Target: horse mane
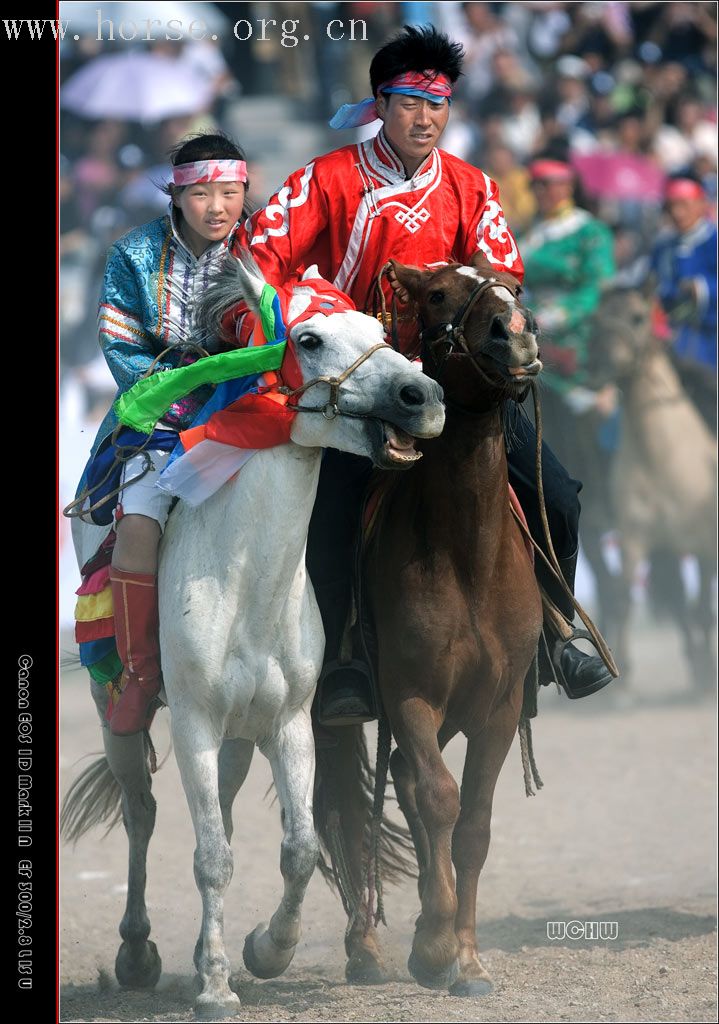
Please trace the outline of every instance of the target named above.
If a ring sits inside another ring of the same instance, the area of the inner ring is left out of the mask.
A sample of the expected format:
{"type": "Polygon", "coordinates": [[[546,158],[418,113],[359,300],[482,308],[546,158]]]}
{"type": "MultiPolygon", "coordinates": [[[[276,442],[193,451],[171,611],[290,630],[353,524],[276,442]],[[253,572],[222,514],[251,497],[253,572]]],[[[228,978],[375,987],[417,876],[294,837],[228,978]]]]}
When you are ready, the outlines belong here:
{"type": "Polygon", "coordinates": [[[262,275],[249,250],[241,250],[240,256],[235,256],[227,252],[218,272],[212,277],[196,307],[196,320],[199,336],[215,340],[222,337],[221,319],[228,309],[243,298],[242,280],[240,266],[261,279],[262,275]]]}

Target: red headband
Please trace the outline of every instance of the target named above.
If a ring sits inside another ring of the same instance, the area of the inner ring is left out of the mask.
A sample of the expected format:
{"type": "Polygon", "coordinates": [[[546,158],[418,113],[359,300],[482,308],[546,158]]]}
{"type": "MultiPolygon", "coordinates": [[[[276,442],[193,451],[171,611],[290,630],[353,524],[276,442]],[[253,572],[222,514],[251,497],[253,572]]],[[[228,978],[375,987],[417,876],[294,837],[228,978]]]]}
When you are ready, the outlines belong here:
{"type": "Polygon", "coordinates": [[[675,179],[668,183],[665,192],[665,198],[667,201],[677,199],[706,199],[707,197],[704,189],[699,183],[691,179],[675,179]]]}
{"type": "Polygon", "coordinates": [[[529,167],[529,172],[532,179],[550,179],[560,181],[571,181],[573,178],[573,171],[570,165],[559,160],[545,159],[541,159],[533,162],[529,167]]]}

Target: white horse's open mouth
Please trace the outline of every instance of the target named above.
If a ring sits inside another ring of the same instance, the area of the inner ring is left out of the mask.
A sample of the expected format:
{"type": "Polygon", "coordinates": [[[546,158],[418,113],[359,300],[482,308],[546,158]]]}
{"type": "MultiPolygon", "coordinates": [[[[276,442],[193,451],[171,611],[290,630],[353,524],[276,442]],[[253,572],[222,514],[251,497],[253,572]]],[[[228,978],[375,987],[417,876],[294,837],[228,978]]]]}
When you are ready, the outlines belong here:
{"type": "Polygon", "coordinates": [[[384,440],[382,451],[387,460],[394,464],[401,465],[410,464],[417,461],[422,457],[422,453],[417,451],[414,447],[415,438],[392,424],[382,421],[382,425],[384,433],[384,440]]]}

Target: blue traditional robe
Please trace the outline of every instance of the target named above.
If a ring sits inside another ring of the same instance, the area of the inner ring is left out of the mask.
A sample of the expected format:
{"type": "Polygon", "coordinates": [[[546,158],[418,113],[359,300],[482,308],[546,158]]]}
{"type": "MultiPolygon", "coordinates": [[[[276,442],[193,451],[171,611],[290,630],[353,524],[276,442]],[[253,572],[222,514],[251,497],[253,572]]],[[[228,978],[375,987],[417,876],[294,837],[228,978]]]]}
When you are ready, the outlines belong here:
{"type": "Polygon", "coordinates": [[[651,256],[651,268],[658,277],[658,298],[667,312],[670,325],[675,331],[674,350],[680,358],[701,364],[714,371],[717,367],[717,227],[708,220],[701,220],[689,231],[681,235],[674,231],[659,236],[651,256]],[[692,281],[697,298],[696,312],[692,322],[677,322],[672,319],[672,308],[682,298],[682,284],[692,281]]]}

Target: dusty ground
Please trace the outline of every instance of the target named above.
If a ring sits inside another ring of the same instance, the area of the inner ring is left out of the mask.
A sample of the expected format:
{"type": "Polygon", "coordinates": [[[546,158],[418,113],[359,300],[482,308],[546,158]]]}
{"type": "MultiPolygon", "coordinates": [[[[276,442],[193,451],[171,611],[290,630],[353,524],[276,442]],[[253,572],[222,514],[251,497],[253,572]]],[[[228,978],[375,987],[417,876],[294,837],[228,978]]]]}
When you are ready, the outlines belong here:
{"type": "MultiPolygon", "coordinates": [[[[235,806],[235,873],[226,901],[226,941],[243,1007],[241,1019],[249,1021],[716,1021],[716,846],[715,702],[693,700],[672,632],[643,625],[637,633],[642,671],[632,699],[619,704],[607,691],[581,702],[569,702],[544,689],[534,731],[536,755],[545,787],[534,799],[525,798],[518,747],[512,749],[497,786],[490,853],[479,887],[479,935],[484,961],[496,981],[492,994],[468,1001],[418,988],[405,969],[418,902],[412,886],[388,891],[384,947],[396,971],[396,980],[372,989],[344,984],[342,945],[344,917],[340,904],[316,874],[309,887],[302,940],[287,975],[271,983],[253,980],[243,968],[241,952],[245,934],[274,910],[280,891],[277,809],[262,799],[270,778],[267,764],[259,754],[235,806]],[[617,921],[617,940],[549,942],[547,921],[617,921]]],[[[173,754],[154,780],[159,812],[148,863],[148,900],[154,938],[163,960],[163,976],[155,993],[121,993],[112,974],[126,879],[126,844],[123,832],[87,835],[74,849],[64,848],[61,866],[61,1021],[191,1021],[194,986],[191,956],[199,925],[200,905],[192,874],[193,836],[173,754]]],[[[98,725],[84,672],[67,673],[62,687],[62,793],[85,763],[77,759],[100,748],[98,725]]],[[[168,750],[167,712],[160,714],[154,733],[159,756],[168,750]]],[[[464,744],[457,739],[448,749],[448,761],[457,774],[461,768],[464,744]]]]}

